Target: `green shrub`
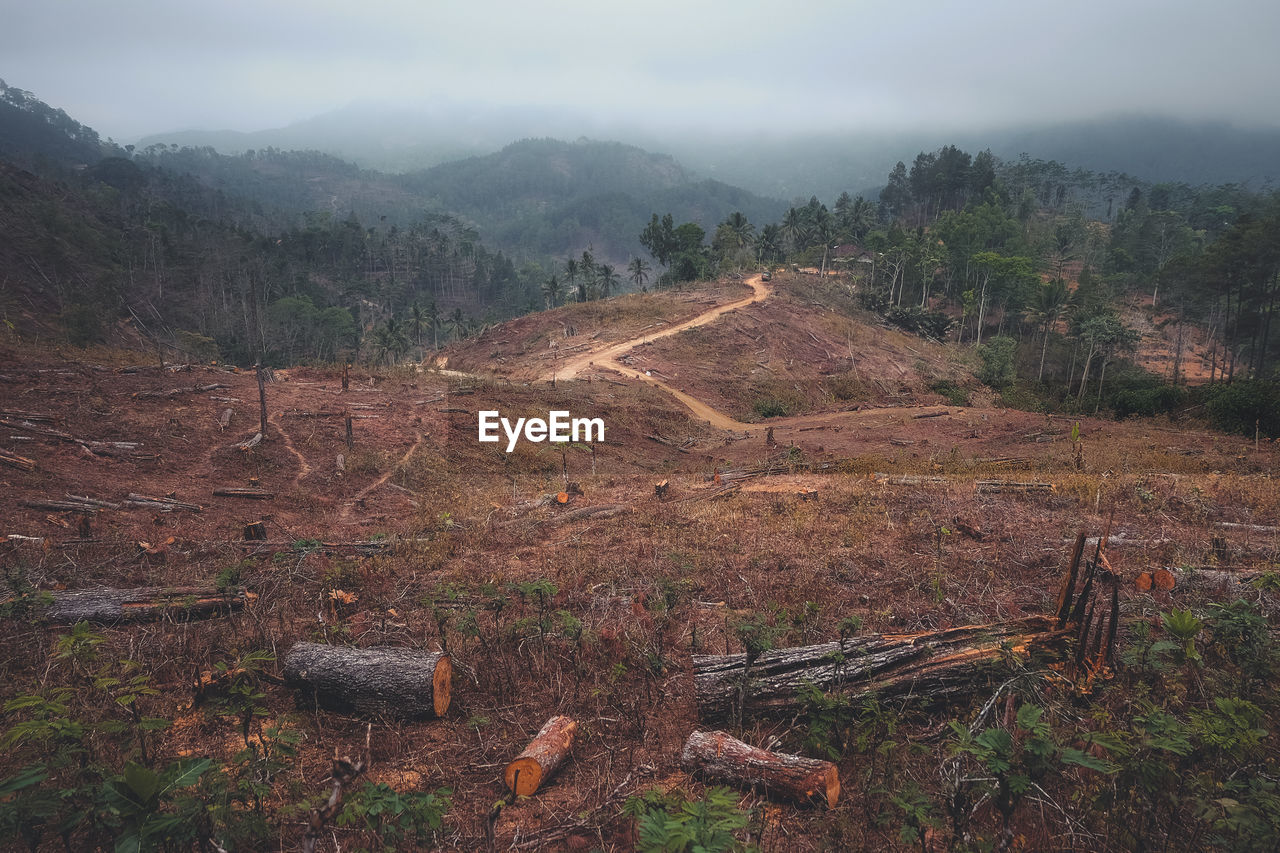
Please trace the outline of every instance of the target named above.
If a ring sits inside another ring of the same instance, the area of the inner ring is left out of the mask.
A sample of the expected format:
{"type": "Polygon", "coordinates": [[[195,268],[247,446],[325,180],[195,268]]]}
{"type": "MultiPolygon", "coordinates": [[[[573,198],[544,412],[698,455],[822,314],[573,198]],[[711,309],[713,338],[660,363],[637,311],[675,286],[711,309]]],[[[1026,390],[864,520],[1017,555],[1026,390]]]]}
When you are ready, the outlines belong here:
{"type": "Polygon", "coordinates": [[[1001,335],[978,347],[978,353],[982,363],[979,373],[979,380],[993,388],[1002,389],[1012,386],[1016,378],[1015,354],[1017,343],[1015,339],[1001,335]]]}
{"type": "Polygon", "coordinates": [[[1267,437],[1280,437],[1280,390],[1275,383],[1261,380],[1238,380],[1227,384],[1214,386],[1208,393],[1206,408],[1213,425],[1224,431],[1252,436],[1256,428],[1267,437]]]}
{"type": "Polygon", "coordinates": [[[957,406],[967,406],[970,402],[970,397],[967,390],[949,379],[939,379],[931,384],[930,389],[945,398],[949,404],[957,406]]]}

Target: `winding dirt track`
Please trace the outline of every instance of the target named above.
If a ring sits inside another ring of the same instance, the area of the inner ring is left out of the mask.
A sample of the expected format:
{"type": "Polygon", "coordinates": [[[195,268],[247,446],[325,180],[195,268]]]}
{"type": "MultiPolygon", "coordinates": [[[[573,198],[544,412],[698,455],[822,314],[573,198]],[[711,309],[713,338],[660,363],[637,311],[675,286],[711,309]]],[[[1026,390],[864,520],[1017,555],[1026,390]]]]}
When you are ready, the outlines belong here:
{"type": "MultiPolygon", "coordinates": [[[[716,306],[690,319],[662,330],[616,344],[603,350],[583,354],[569,359],[555,371],[554,378],[561,380],[575,379],[585,370],[606,370],[655,385],[675,397],[697,417],[708,421],[713,427],[740,431],[765,429],[762,425],[739,422],[699,400],[660,380],[622,364],[617,360],[639,345],[706,324],[729,312],[767,299],[773,291],[764,284],[762,276],[758,274],[745,280],[753,294],[740,300],[716,306]]],[[[545,378],[549,380],[553,377],[549,373],[545,378]]]]}
{"type": "MultiPolygon", "coordinates": [[[[738,432],[759,432],[773,425],[781,437],[785,431],[809,425],[865,419],[902,411],[900,407],[864,409],[856,413],[839,412],[774,419],[768,424],[755,424],[740,422],[665,382],[621,363],[618,359],[641,344],[675,334],[710,322],[729,312],[767,299],[773,291],[764,283],[762,275],[757,274],[745,280],[753,294],[740,300],[716,306],[690,319],[662,330],[615,344],[605,349],[582,354],[569,359],[555,371],[554,379],[564,380],[577,378],[585,372],[609,371],[656,386],[680,401],[695,417],[709,422],[713,427],[738,432]]],[[[913,412],[922,413],[944,411],[944,406],[913,407],[913,412]]],[[[549,372],[543,378],[548,381],[554,378],[549,372]]]]}

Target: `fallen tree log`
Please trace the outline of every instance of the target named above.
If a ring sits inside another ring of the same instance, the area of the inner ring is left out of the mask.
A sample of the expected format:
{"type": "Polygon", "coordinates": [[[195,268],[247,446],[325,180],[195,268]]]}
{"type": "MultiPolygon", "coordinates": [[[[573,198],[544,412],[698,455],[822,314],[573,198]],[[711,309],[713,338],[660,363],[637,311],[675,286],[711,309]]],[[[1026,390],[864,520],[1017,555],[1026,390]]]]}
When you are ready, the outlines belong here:
{"type": "Polygon", "coordinates": [[[1020,492],[1024,493],[1041,492],[1055,492],[1054,484],[1043,482],[1023,482],[996,480],[980,480],[975,485],[976,492],[982,494],[1004,492],[1020,492]]]}
{"type": "Polygon", "coordinates": [[[603,519],[625,514],[631,511],[630,506],[619,504],[601,505],[581,508],[563,513],[548,520],[558,523],[563,523],[592,518],[603,519]]]}
{"type": "Polygon", "coordinates": [[[28,501],[24,500],[19,502],[21,506],[32,509],[45,510],[56,512],[96,513],[100,507],[82,501],[38,500],[28,501]]]}
{"type": "Polygon", "coordinates": [[[242,608],[249,597],[242,588],[236,587],[221,591],[211,587],[146,587],[130,589],[103,588],[50,592],[52,600],[41,616],[46,621],[61,624],[73,624],[80,621],[108,624],[154,621],[164,618],[183,620],[224,615],[242,608]]]}
{"type": "Polygon", "coordinates": [[[1170,591],[1174,589],[1192,589],[1200,591],[1222,591],[1238,596],[1246,591],[1244,587],[1256,588],[1253,583],[1268,574],[1275,574],[1269,569],[1223,569],[1192,567],[1167,567],[1139,573],[1134,580],[1135,587],[1141,592],[1149,591],[1153,586],[1160,591],[1170,591]]]}
{"type": "Polygon", "coordinates": [[[126,498],[124,503],[136,506],[144,507],[161,511],[173,511],[182,510],[200,513],[203,508],[199,505],[179,501],[174,498],[157,498],[134,493],[130,493],[126,498]]]}
{"type": "Polygon", "coordinates": [[[708,782],[723,782],[741,788],[763,789],[765,794],[800,803],[821,802],[832,808],[838,803],[840,786],[837,769],[833,762],[755,748],[721,731],[695,731],[689,737],[682,752],[682,765],[708,782]]]}
{"type": "Polygon", "coordinates": [[[535,793],[544,781],[549,780],[557,771],[568,755],[577,726],[577,722],[567,716],[556,716],[548,720],[526,748],[504,770],[504,780],[509,790],[520,796],[529,796],[535,793]]]}
{"type": "Polygon", "coordinates": [[[35,461],[29,458],[0,451],[0,463],[23,470],[32,471],[35,467],[35,461]]]}
{"type": "Polygon", "coordinates": [[[269,492],[259,489],[247,488],[223,487],[213,489],[212,494],[216,497],[236,497],[260,500],[270,500],[275,498],[274,493],[269,492]]]}
{"type": "Polygon", "coordinates": [[[299,691],[299,703],[341,712],[411,719],[442,717],[450,705],[452,668],[448,655],[442,652],[431,653],[402,648],[374,647],[365,649],[298,642],[285,658],[285,683],[299,691]]]}
{"type": "Polygon", "coordinates": [[[776,649],[759,655],[748,668],[747,654],[693,656],[695,688],[701,720],[724,720],[753,715],[792,714],[804,707],[804,693],[810,685],[822,691],[844,693],[856,698],[873,694],[883,698],[910,698],[928,705],[939,704],[985,687],[1010,653],[1025,654],[1033,650],[1053,650],[1068,634],[1054,629],[1053,620],[1039,616],[995,624],[958,627],[939,631],[899,634],[877,634],[811,646],[776,649]]]}
{"type": "Polygon", "coordinates": [[[916,475],[908,474],[898,475],[876,472],[872,476],[879,484],[910,486],[933,485],[945,485],[948,481],[946,477],[931,475],[916,475]]]}

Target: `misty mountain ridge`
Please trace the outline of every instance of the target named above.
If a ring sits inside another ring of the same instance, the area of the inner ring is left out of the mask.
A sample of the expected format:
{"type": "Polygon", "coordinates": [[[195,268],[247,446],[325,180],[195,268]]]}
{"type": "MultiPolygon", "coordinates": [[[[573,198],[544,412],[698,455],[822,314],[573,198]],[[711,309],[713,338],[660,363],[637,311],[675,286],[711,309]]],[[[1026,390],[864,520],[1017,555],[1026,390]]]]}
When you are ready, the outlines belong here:
{"type": "Polygon", "coordinates": [[[865,194],[876,191],[896,162],[950,143],[966,150],[988,150],[1008,161],[1023,154],[1101,173],[1123,172],[1150,182],[1201,184],[1246,183],[1256,187],[1279,175],[1280,127],[1242,127],[1223,122],[1150,115],[1114,115],[1093,119],[999,127],[983,130],[885,130],[791,131],[762,124],[753,132],[651,126],[599,119],[567,109],[505,108],[441,100],[415,110],[361,102],[283,127],[249,133],[190,131],[155,134],[139,140],[139,147],[155,144],[208,145],[225,154],[269,147],[315,149],[351,160],[365,168],[394,172],[419,170],[466,157],[494,153],[513,140],[540,137],[611,139],[672,155],[692,171],[770,197],[792,200],[827,194],[834,185],[865,194]]]}

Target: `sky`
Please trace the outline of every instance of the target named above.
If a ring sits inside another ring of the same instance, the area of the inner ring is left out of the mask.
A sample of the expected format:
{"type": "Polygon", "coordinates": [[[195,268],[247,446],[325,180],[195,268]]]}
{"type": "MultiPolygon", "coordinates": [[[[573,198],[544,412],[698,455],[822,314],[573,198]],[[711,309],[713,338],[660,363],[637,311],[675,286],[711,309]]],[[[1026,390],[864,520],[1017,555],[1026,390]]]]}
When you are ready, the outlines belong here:
{"type": "Polygon", "coordinates": [[[368,0],[358,3],[323,0],[116,0],[0,0],[0,77],[119,141],[182,128],[249,131],[282,126],[364,100],[409,106],[434,101],[568,108],[601,118],[686,128],[899,129],[934,128],[973,129],[1127,113],[1215,119],[1246,125],[1280,126],[1280,49],[1280,4],[1272,0],[1057,1],[972,0],[968,3],[801,0],[654,0],[625,4],[603,0],[368,0]]]}

